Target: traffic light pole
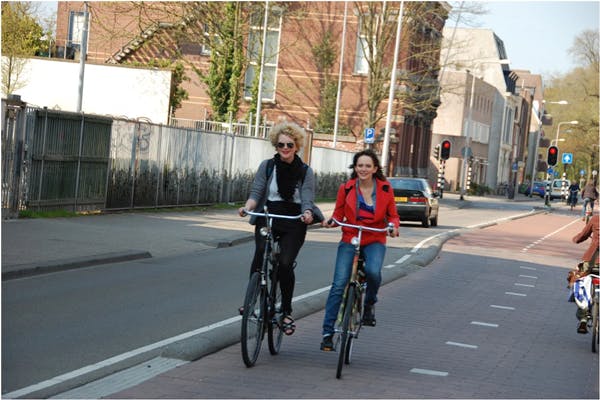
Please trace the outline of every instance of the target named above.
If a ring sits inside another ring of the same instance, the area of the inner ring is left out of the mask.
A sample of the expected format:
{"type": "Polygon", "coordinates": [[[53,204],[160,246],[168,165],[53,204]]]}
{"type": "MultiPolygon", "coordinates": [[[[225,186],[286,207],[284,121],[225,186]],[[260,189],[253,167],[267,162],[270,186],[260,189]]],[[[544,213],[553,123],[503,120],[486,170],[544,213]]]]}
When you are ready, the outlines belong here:
{"type": "Polygon", "coordinates": [[[439,199],[443,198],[443,194],[445,186],[444,182],[445,180],[445,160],[441,159],[443,160],[440,160],[440,168],[438,174],[438,183],[439,199]]]}

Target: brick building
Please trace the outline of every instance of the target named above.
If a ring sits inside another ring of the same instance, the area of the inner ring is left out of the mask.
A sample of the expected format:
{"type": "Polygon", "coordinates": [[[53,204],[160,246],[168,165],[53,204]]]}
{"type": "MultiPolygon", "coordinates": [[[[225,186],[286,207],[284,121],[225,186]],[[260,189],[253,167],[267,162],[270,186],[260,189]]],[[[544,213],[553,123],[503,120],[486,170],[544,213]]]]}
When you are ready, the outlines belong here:
{"type": "MultiPolygon", "coordinates": [[[[337,148],[353,151],[364,147],[363,132],[366,127],[375,127],[379,139],[373,146],[381,151],[381,138],[385,126],[391,68],[393,64],[396,24],[401,2],[270,2],[269,10],[261,112],[262,119],[272,123],[288,118],[314,130],[313,146],[333,146],[333,127],[318,123],[323,113],[337,97],[331,95],[331,82],[337,86],[343,37],[344,58],[342,65],[337,148]],[[374,50],[382,66],[378,85],[374,83],[374,73],[370,74],[368,36],[383,35],[388,32],[384,47],[374,50]],[[385,23],[376,22],[370,27],[367,15],[390,13],[385,23]],[[319,49],[329,49],[330,55],[319,53],[319,49]],[[372,98],[378,95],[380,101],[373,103],[372,98]],[[347,9],[345,26],[345,4],[347,9]]],[[[210,10],[202,18],[194,17],[185,7],[186,2],[171,2],[171,9],[159,8],[160,2],[88,2],[90,12],[86,59],[88,63],[147,64],[153,60],[174,59],[176,53],[185,59],[187,80],[180,85],[190,94],[172,114],[177,119],[199,120],[214,117],[214,107],[211,103],[207,86],[194,69],[207,73],[211,63],[211,48],[201,40],[211,36],[210,22],[210,10]]],[[[427,177],[431,141],[431,126],[439,104],[438,91],[439,52],[443,29],[449,10],[446,2],[404,2],[395,100],[392,108],[389,173],[427,177]]],[[[221,7],[241,4],[241,16],[246,22],[243,36],[246,60],[241,77],[239,106],[232,120],[247,121],[252,119],[251,87],[259,66],[257,40],[262,34],[262,15],[265,3],[233,3],[209,2],[200,4],[204,7],[221,7]]],[[[57,16],[57,49],[65,58],[77,58],[81,47],[85,6],[83,2],[59,2],[57,16]]]]}

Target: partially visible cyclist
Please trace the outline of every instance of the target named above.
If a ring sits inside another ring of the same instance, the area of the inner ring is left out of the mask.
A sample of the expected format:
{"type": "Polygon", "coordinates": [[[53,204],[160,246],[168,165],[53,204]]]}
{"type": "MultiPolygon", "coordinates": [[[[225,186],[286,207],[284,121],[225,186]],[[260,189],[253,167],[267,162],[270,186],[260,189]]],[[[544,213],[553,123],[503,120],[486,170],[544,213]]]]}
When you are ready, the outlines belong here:
{"type": "MultiPolygon", "coordinates": [[[[297,153],[301,149],[304,142],[304,129],[294,123],[284,122],[273,126],[270,133],[270,140],[277,152],[272,159],[268,159],[261,162],[250,190],[250,194],[244,206],[238,209],[239,216],[245,216],[245,210],[261,212],[266,203],[269,213],[284,215],[303,215],[302,221],[294,220],[276,219],[273,223],[274,236],[279,237],[280,250],[279,269],[279,277],[282,296],[282,306],[283,316],[282,325],[285,335],[292,335],[296,328],[292,313],[292,300],[295,283],[294,267],[296,258],[305,240],[307,225],[313,223],[313,214],[318,210],[314,204],[315,190],[315,179],[313,170],[301,160],[297,153]]],[[[255,251],[250,273],[260,270],[264,256],[265,238],[260,233],[260,229],[266,225],[265,218],[252,216],[249,222],[255,226],[255,251]]],[[[240,314],[244,312],[240,307],[240,314]]]]}
{"type": "MultiPolygon", "coordinates": [[[[597,271],[599,247],[599,232],[600,216],[597,214],[592,216],[592,217],[581,231],[571,239],[575,243],[581,243],[591,237],[591,242],[588,248],[583,255],[582,260],[581,269],[585,274],[593,272],[598,273],[597,271]]],[[[583,334],[587,333],[587,308],[582,308],[578,307],[576,315],[579,321],[577,332],[583,334]]]]}
{"type": "Polygon", "coordinates": [[[594,202],[598,199],[598,191],[596,187],[595,183],[593,179],[588,179],[587,183],[582,190],[582,197],[583,201],[582,214],[581,213],[582,220],[585,220],[586,214],[586,210],[588,203],[592,213],[593,213],[594,202]]]}
{"type": "MultiPolygon", "coordinates": [[[[398,236],[399,220],[395,204],[393,189],[384,175],[377,155],[371,150],[365,150],[355,154],[353,158],[351,179],[339,187],[332,218],[352,224],[384,229],[389,221],[394,224],[394,229],[390,236],[394,237],[398,236]]],[[[355,229],[342,227],[342,238],[338,246],[333,282],[327,299],[323,324],[321,350],[333,351],[333,343],[334,325],[338,314],[344,291],[350,277],[355,248],[351,243],[351,239],[357,234],[355,229]]],[[[362,237],[361,246],[367,285],[364,303],[363,324],[375,326],[374,305],[377,301],[377,295],[381,281],[381,271],[386,249],[386,232],[374,232],[364,231],[362,237]]],[[[332,227],[336,224],[326,220],[321,224],[326,227],[332,227]]]]}
{"type": "Polygon", "coordinates": [[[567,202],[570,206],[570,210],[573,211],[577,203],[578,197],[578,196],[580,189],[579,183],[574,181],[568,188],[568,197],[567,202]]]}

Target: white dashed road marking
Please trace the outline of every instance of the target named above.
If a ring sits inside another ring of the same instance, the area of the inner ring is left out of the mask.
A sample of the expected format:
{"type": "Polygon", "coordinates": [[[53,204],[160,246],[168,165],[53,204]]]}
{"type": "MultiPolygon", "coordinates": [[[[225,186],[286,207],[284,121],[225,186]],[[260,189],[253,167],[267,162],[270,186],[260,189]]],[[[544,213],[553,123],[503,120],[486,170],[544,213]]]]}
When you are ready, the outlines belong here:
{"type": "Polygon", "coordinates": [[[460,347],[473,349],[477,349],[478,347],[479,346],[467,344],[449,341],[445,344],[460,347]]]}
{"type": "Polygon", "coordinates": [[[515,310],[515,307],[506,306],[496,305],[490,305],[490,307],[499,309],[508,310],[515,310]]]}
{"type": "Polygon", "coordinates": [[[448,372],[425,369],[414,368],[410,370],[411,373],[415,373],[420,374],[435,376],[447,376],[448,372]]]}
{"type": "Polygon", "coordinates": [[[500,326],[498,324],[475,321],[472,321],[471,324],[474,325],[489,327],[492,327],[495,328],[500,326]]]}

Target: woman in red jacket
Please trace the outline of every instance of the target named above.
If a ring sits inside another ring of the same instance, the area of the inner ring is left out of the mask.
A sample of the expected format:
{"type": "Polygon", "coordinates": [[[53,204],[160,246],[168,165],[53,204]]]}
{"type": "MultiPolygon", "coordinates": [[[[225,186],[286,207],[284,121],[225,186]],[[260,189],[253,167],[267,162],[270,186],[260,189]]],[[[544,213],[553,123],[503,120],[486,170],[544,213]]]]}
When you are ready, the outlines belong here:
{"type": "MultiPolygon", "coordinates": [[[[378,157],[372,150],[364,150],[354,155],[353,163],[350,167],[353,171],[350,180],[340,186],[332,218],[352,224],[384,229],[389,221],[394,224],[394,229],[390,236],[398,237],[399,217],[396,210],[393,189],[383,174],[378,157]]],[[[352,237],[356,236],[356,229],[342,227],[342,239],[338,246],[334,276],[326,305],[323,326],[323,340],[320,350],[327,351],[333,350],[333,340],[334,326],[342,299],[344,289],[350,277],[355,248],[351,243],[352,237]]],[[[367,285],[363,317],[363,325],[375,326],[374,306],[381,281],[381,271],[386,250],[386,233],[363,231],[361,242],[361,252],[363,256],[367,285]]],[[[328,224],[326,220],[322,226],[333,227],[335,223],[328,224]]]]}

